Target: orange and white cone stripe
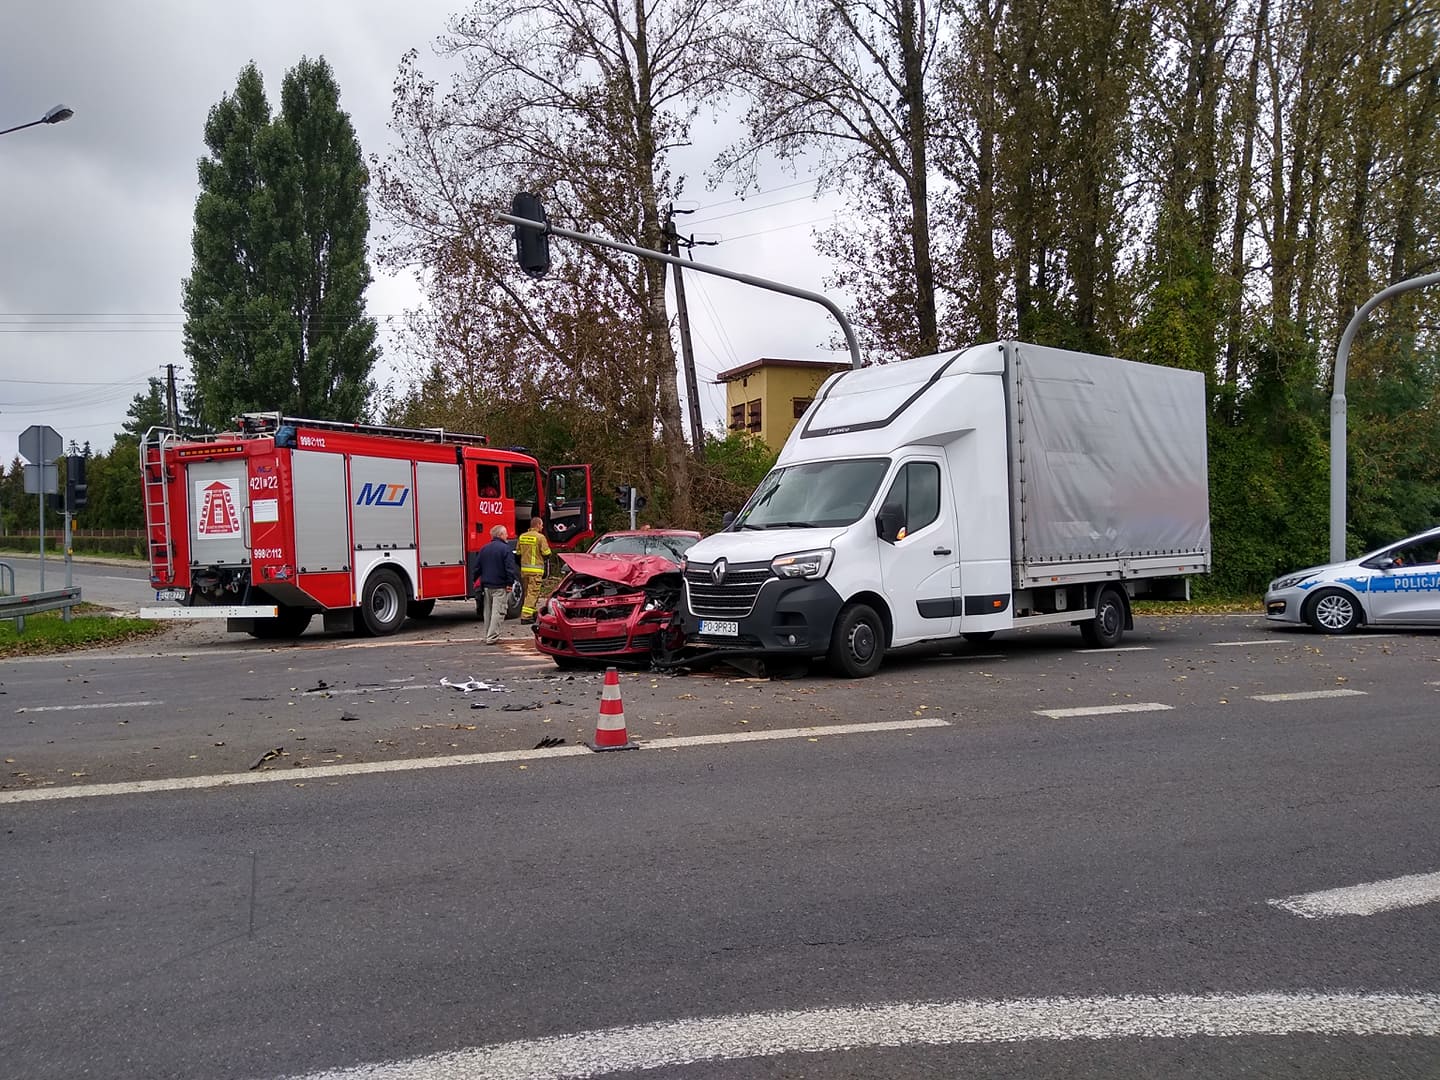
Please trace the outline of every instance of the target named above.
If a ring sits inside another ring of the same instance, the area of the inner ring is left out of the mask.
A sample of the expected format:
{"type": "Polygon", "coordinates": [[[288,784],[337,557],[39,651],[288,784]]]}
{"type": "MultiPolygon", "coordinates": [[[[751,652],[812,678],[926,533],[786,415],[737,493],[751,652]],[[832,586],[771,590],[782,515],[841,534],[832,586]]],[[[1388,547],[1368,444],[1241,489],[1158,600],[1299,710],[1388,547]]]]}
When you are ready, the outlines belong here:
{"type": "Polygon", "coordinates": [[[592,749],[596,751],[631,749],[637,747],[628,738],[617,669],[609,666],[605,674],[594,741],[592,749]]]}

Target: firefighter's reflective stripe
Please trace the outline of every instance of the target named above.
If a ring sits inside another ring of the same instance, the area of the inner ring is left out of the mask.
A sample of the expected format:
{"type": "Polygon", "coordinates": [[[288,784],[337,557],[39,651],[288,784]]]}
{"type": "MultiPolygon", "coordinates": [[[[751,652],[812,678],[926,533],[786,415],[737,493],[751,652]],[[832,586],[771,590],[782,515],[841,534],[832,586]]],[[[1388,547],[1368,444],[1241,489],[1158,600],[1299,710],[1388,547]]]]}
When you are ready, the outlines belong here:
{"type": "Polygon", "coordinates": [[[543,573],[545,566],[544,559],[552,554],[547,540],[541,533],[534,531],[526,531],[517,540],[517,555],[522,573],[543,573]]]}

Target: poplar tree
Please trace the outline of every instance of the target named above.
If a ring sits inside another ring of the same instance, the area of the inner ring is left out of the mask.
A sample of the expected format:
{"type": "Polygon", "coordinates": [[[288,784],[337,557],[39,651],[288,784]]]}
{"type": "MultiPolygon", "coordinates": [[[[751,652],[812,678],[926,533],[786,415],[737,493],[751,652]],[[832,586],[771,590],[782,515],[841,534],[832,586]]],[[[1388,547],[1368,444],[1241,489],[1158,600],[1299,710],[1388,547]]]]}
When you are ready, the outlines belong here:
{"type": "Polygon", "coordinates": [[[245,410],[276,410],[321,419],[361,420],[372,389],[369,376],[378,357],[375,322],[364,314],[364,293],[372,278],[366,256],[368,174],[349,116],[339,108],[339,89],[327,61],[304,59],[284,77],[279,114],[272,117],[260,74],[252,62],[241,71],[235,91],[210,109],[204,133],[209,154],[198,162],[200,193],[195,206],[192,273],[183,283],[184,345],[194,367],[190,411],[213,429],[245,410]]]}

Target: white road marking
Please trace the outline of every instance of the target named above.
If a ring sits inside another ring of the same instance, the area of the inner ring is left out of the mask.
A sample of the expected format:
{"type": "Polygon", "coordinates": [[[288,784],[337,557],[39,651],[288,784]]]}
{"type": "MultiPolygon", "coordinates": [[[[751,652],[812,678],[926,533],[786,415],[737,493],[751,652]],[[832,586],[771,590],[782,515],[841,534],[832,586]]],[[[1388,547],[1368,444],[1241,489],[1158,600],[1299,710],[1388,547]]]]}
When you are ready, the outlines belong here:
{"type": "MultiPolygon", "coordinates": [[[[0,804],[183,790],[197,790],[276,782],[303,782],[343,776],[516,762],[557,757],[587,756],[593,752],[586,746],[565,746],[553,748],[505,751],[376,762],[357,762],[300,768],[109,783],[0,791],[0,804]]],[[[639,744],[641,749],[663,749],[740,742],[819,737],[823,735],[853,734],[950,726],[947,721],[936,718],[917,718],[911,720],[784,729],[748,731],[702,736],[689,736],[639,744]]]]}
{"type": "Polygon", "coordinates": [[[1278,993],[1222,994],[901,1003],[682,1019],[498,1044],[385,1063],[376,1063],[306,1074],[303,1080],[555,1080],[589,1078],[641,1070],[676,1069],[702,1062],[735,1061],[792,1053],[812,1054],[870,1048],[1049,1041],[1306,1035],[1440,1037],[1440,994],[1278,993]]]}
{"type": "Polygon", "coordinates": [[[1289,644],[1293,642],[1285,638],[1273,637],[1272,638],[1212,643],[1214,647],[1237,647],[1265,645],[1289,644]]]}
{"type": "Polygon", "coordinates": [[[584,746],[563,746],[555,748],[493,752],[420,759],[404,759],[376,762],[364,762],[228,774],[217,774],[138,781],[0,791],[0,804],[183,790],[196,790],[278,782],[304,782],[344,776],[535,760],[544,758],[588,755],[592,752],[584,746]]]}
{"type": "Polygon", "coordinates": [[[1150,702],[1152,703],[1120,703],[1109,705],[1035,710],[1036,715],[1054,719],[1096,716],[1114,714],[1168,711],[1174,707],[1166,704],[1150,702]]]}
{"type": "Polygon", "coordinates": [[[1395,909],[1418,906],[1440,900],[1440,872],[1404,876],[1382,881],[1297,895],[1277,900],[1268,900],[1270,905],[1307,918],[1322,918],[1346,915],[1366,916],[1395,909]]]}
{"type": "Polygon", "coordinates": [[[1366,696],[1368,692],[1352,689],[1338,688],[1334,689],[1295,692],[1252,695],[1250,699],[1265,702],[1279,702],[1302,701],[1359,696],[1366,696]]]}
{"type": "Polygon", "coordinates": [[[895,721],[833,725],[819,725],[799,728],[764,730],[750,730],[707,735],[683,736],[655,740],[641,744],[641,749],[665,749],[679,747],[721,745],[731,743],[817,737],[830,735],[853,734],[944,727],[950,726],[948,722],[937,717],[895,721]]]}
{"type": "Polygon", "coordinates": [[[1127,646],[1104,648],[1089,648],[1073,650],[1077,653],[1120,653],[1142,651],[1151,651],[1154,647],[1141,645],[1135,645],[1133,646],[1127,646]]]}
{"type": "Polygon", "coordinates": [[[25,713],[120,708],[140,707],[162,705],[161,701],[142,700],[125,702],[99,702],[79,704],[44,706],[32,706],[16,708],[16,713],[25,713]]]}

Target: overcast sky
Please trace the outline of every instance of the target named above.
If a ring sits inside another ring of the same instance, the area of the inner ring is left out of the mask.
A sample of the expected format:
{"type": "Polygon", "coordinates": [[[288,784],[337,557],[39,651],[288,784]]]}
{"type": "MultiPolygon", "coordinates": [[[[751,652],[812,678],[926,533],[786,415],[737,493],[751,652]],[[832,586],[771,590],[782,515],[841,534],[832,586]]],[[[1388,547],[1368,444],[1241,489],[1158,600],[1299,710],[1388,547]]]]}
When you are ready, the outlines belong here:
{"type": "MultiPolygon", "coordinates": [[[[419,47],[427,73],[445,71],[430,45],[463,0],[304,0],[255,0],[243,5],[185,0],[109,2],[17,0],[8,6],[0,46],[0,130],[38,118],[57,103],[74,109],[72,120],[0,136],[0,458],[7,465],[17,452],[17,435],[31,424],[49,424],[66,439],[107,449],[134,395],[169,362],[184,367],[179,282],[188,273],[197,159],[204,151],[202,128],[209,108],[234,86],[240,68],[253,58],[263,74],[274,107],[284,73],[305,54],[329,59],[365,154],[385,154],[393,142],[388,126],[391,87],[401,54],[419,47]]],[[[819,291],[825,268],[813,249],[812,230],[830,220],[834,200],[815,201],[808,178],[770,170],[766,190],[739,201],[733,188],[708,189],[703,174],[718,148],[718,126],[703,116],[695,127],[696,148],[676,165],[697,210],[683,227],[725,242],[699,251],[701,259],[819,291]]],[[[718,424],[725,391],[709,384],[715,372],[765,355],[826,359],[835,324],[819,307],[694,273],[686,276],[707,427],[718,424]]],[[[367,307],[382,323],[421,302],[411,275],[387,276],[376,268],[367,307]]],[[[404,377],[411,365],[389,338],[378,381],[404,377]]],[[[496,229],[495,243],[512,244],[507,230],[496,229]]]]}

